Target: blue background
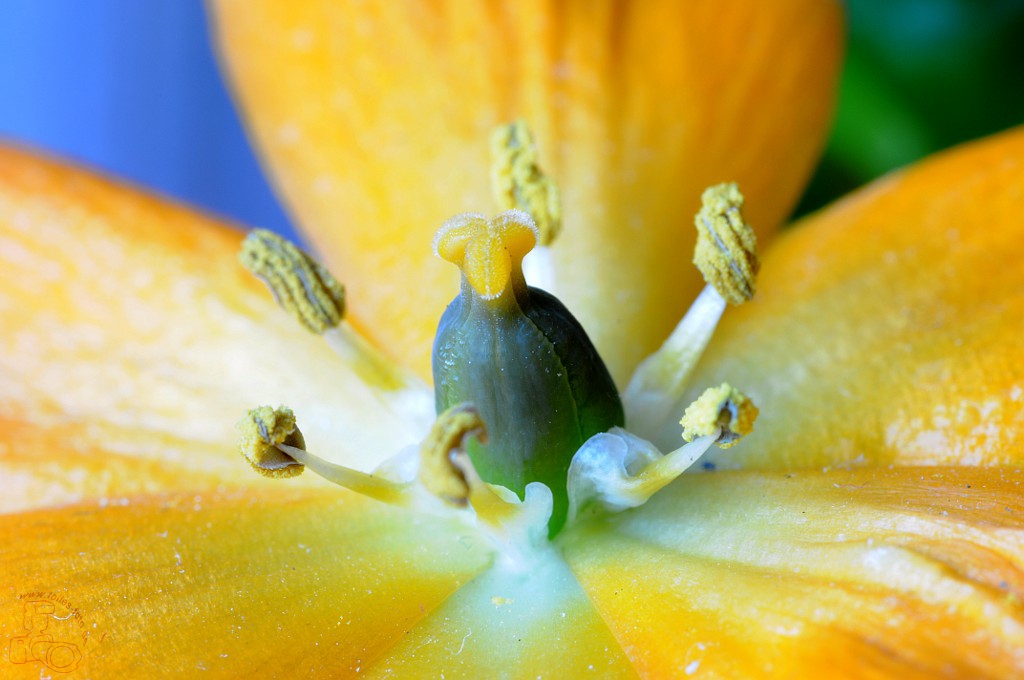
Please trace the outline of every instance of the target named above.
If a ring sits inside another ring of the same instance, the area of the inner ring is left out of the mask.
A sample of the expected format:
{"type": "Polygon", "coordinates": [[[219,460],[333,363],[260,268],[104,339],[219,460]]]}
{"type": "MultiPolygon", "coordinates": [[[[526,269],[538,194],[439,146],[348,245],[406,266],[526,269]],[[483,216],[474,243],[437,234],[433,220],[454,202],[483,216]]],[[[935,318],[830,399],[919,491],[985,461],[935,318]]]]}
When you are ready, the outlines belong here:
{"type": "Polygon", "coordinates": [[[0,0],[0,136],[76,159],[252,226],[262,226],[289,233],[290,225],[261,172],[219,74],[207,31],[205,11],[198,0],[0,0]]]}

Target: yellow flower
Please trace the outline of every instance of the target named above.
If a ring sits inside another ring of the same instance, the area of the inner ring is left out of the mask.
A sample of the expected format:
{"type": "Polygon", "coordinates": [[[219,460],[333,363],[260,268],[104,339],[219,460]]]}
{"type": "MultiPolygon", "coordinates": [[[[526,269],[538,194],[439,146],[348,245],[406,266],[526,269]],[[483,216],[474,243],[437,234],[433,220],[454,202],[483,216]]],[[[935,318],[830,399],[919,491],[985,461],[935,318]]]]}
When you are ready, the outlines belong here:
{"type": "MultiPolygon", "coordinates": [[[[427,434],[396,398],[431,393],[399,368],[343,359],[276,308],[266,291],[233,261],[241,235],[191,211],[23,151],[0,150],[0,575],[1,674],[29,678],[52,669],[83,677],[295,675],[500,676],[1010,676],[1024,672],[1024,502],[1019,465],[1024,444],[1023,271],[1017,255],[1024,230],[1024,130],[953,151],[887,178],[790,230],[766,249],[755,299],[728,313],[691,380],[698,387],[735,381],[762,408],[753,435],[706,458],[716,472],[683,476],[640,507],[579,522],[517,562],[460,512],[424,513],[393,507],[312,479],[264,480],[247,471],[235,452],[232,425],[251,405],[283,402],[295,409],[309,447],[338,464],[367,471],[427,434]]],[[[359,10],[329,4],[222,0],[216,10],[225,53],[252,125],[293,208],[347,288],[350,320],[341,345],[366,358],[358,331],[424,375],[433,327],[457,287],[454,268],[430,257],[430,235],[454,211],[490,210],[485,139],[493,124],[521,116],[533,122],[562,190],[565,226],[550,248],[552,285],[587,327],[619,383],[666,337],[697,289],[689,269],[690,221],[704,186],[735,178],[746,190],[750,220],[765,238],[789,209],[821,140],[836,63],[837,8],[816,2],[460,3],[381,3],[359,10]]],[[[678,425],[654,435],[678,442],[678,425]]]]}

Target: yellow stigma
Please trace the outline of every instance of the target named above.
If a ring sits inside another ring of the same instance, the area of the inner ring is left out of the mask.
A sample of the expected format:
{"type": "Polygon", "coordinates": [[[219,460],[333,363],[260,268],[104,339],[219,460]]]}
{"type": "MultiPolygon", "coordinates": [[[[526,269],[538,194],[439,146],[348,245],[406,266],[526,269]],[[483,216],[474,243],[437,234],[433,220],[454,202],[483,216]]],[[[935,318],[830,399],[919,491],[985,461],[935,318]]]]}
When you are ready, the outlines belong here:
{"type": "Polygon", "coordinates": [[[538,155],[533,136],[525,122],[520,121],[500,126],[491,134],[492,170],[492,188],[496,203],[501,210],[520,209],[531,215],[536,223],[539,234],[539,243],[545,246],[550,244],[561,230],[561,207],[559,191],[556,183],[541,170],[538,163],[538,155]]]}
{"type": "Polygon", "coordinates": [[[283,478],[296,476],[302,473],[305,466],[277,448],[280,443],[300,449],[306,448],[303,437],[296,425],[296,420],[292,411],[284,406],[274,409],[267,405],[250,410],[247,415],[235,425],[240,433],[239,448],[242,455],[259,474],[274,478],[283,478]]]}
{"type": "Polygon", "coordinates": [[[739,304],[750,299],[755,293],[755,278],[760,266],[757,251],[756,237],[752,229],[744,220],[741,211],[744,199],[735,183],[726,183],[707,188],[702,195],[702,207],[695,218],[698,235],[693,260],[708,284],[712,285],[725,300],[734,304],[739,304]]]}
{"type": "Polygon", "coordinates": [[[720,435],[715,444],[721,448],[728,448],[753,431],[753,425],[759,410],[748,397],[725,382],[719,386],[706,389],[702,395],[687,408],[679,424],[683,426],[683,438],[688,441],[720,431],[720,435]]]}
{"type": "Polygon", "coordinates": [[[289,241],[267,230],[257,229],[250,232],[244,241],[238,257],[241,264],[268,285],[280,305],[313,332],[321,334],[340,323],[344,314],[344,288],[327,270],[289,241]]]}
{"type": "Polygon", "coordinates": [[[511,284],[514,288],[525,287],[521,267],[524,256],[536,245],[538,237],[537,229],[531,217],[521,210],[510,210],[490,219],[480,214],[471,213],[458,215],[448,220],[437,233],[434,240],[434,250],[439,257],[458,266],[469,283],[479,296],[488,300],[497,299],[511,284]]]}
{"type": "Polygon", "coordinates": [[[428,435],[421,445],[418,477],[423,486],[434,495],[453,505],[466,506],[471,490],[465,471],[457,463],[454,457],[464,450],[464,443],[468,437],[476,437],[482,444],[487,442],[486,428],[476,408],[472,404],[464,403],[450,408],[439,416],[428,435]]]}

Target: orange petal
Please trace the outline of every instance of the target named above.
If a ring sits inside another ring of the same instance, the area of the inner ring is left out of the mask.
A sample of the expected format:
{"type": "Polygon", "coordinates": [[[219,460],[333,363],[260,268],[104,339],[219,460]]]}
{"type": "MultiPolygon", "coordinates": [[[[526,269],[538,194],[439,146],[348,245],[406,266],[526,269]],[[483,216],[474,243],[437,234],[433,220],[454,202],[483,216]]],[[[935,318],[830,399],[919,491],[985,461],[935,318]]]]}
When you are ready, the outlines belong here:
{"type": "MultiPolygon", "coordinates": [[[[948,152],[883,179],[798,225],[774,244],[764,258],[758,294],[750,304],[729,311],[692,381],[695,388],[729,380],[750,395],[762,410],[753,434],[735,448],[715,456],[719,464],[784,469],[849,461],[908,464],[1016,464],[1024,461],[1024,340],[1024,269],[1021,265],[1024,128],[948,152]]],[[[678,441],[678,433],[665,432],[665,441],[678,441]]]]}
{"type": "Polygon", "coordinates": [[[694,241],[692,218],[706,185],[737,180],[748,198],[748,218],[763,236],[774,230],[791,208],[816,158],[829,117],[841,42],[838,3],[807,0],[757,3],[735,0],[615,2],[420,2],[382,3],[219,0],[213,3],[218,37],[248,122],[297,218],[351,286],[351,310],[369,335],[428,376],[430,344],[441,312],[457,291],[457,272],[430,255],[431,235],[450,215],[467,211],[493,212],[488,176],[487,138],[494,125],[523,117],[534,127],[544,168],[561,184],[565,229],[554,245],[555,291],[582,321],[618,380],[666,337],[699,286],[698,275],[687,263],[694,241]]]}
{"type": "Polygon", "coordinates": [[[1024,671],[1024,516],[1023,473],[1018,469],[925,467],[794,473],[721,473],[685,476],[638,511],[627,512],[567,537],[566,557],[588,594],[642,676],[787,677],[1019,677],[1024,671]]]}
{"type": "MultiPolygon", "coordinates": [[[[93,504],[0,517],[0,560],[5,574],[0,589],[0,633],[5,641],[30,634],[23,626],[25,608],[42,593],[58,603],[57,617],[78,610],[80,618],[43,619],[55,641],[78,645],[82,656],[80,677],[189,676],[205,670],[215,677],[281,677],[352,674],[389,650],[420,620],[428,616],[452,592],[487,565],[487,552],[478,549],[463,524],[411,515],[346,492],[296,492],[251,490],[243,494],[207,494],[130,500],[101,508],[93,504]]],[[[45,669],[36,661],[10,665],[6,657],[2,660],[4,677],[38,677],[45,669]]]]}
{"type": "Polygon", "coordinates": [[[0,417],[0,514],[38,507],[63,505],[89,498],[100,499],[106,503],[118,503],[126,496],[175,489],[208,490],[261,482],[241,473],[238,462],[226,457],[226,451],[209,454],[207,447],[186,441],[177,442],[156,436],[141,428],[135,429],[136,445],[130,450],[119,450],[131,433],[123,431],[121,440],[108,447],[87,423],[50,424],[42,427],[0,417]],[[211,460],[207,461],[197,456],[190,461],[174,453],[175,443],[189,453],[208,455],[211,460]]]}
{"type": "Polygon", "coordinates": [[[287,403],[295,409],[311,449],[365,469],[418,438],[374,397],[327,346],[277,309],[269,293],[235,262],[240,234],[187,209],[21,151],[0,148],[0,376],[0,510],[75,500],[87,496],[258,481],[234,450],[234,424],[253,405],[287,403]]]}

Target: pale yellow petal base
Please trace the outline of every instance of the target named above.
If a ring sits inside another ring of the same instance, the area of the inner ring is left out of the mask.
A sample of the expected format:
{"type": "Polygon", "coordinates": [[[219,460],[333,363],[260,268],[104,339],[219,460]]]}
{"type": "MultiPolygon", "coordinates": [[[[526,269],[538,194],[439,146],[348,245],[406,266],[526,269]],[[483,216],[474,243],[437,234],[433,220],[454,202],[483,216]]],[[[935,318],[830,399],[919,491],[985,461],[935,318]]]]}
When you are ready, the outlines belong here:
{"type": "Polygon", "coordinates": [[[566,556],[575,574],[642,677],[705,677],[860,678],[1011,677],[1024,673],[1024,474],[1020,470],[929,467],[791,473],[721,473],[685,476],[641,509],[594,525],[566,539],[566,556]]]}

